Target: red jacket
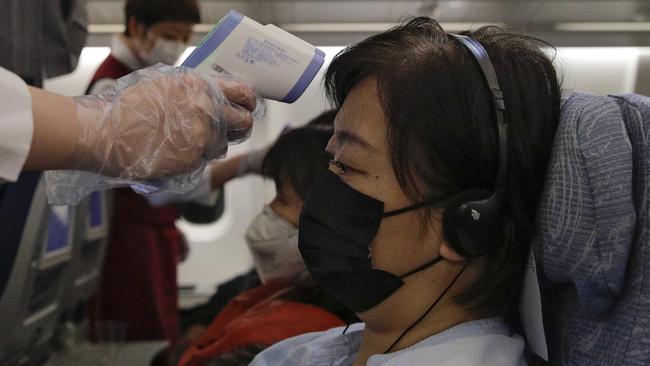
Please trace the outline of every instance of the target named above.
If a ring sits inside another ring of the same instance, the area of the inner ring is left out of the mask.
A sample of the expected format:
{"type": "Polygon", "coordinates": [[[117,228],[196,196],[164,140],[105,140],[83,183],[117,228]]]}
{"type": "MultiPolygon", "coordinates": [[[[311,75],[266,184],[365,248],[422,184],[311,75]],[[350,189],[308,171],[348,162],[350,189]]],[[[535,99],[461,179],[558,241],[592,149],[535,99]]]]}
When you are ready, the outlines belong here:
{"type": "Polygon", "coordinates": [[[185,366],[200,366],[216,357],[234,350],[239,347],[250,345],[260,344],[269,346],[282,340],[305,333],[325,330],[345,324],[339,318],[325,310],[315,306],[282,299],[292,288],[284,284],[276,282],[270,282],[245,292],[234,298],[228,304],[210,325],[208,329],[190,348],[182,357],[180,365],[185,366]]]}
{"type": "MultiPolygon", "coordinates": [[[[92,327],[101,320],[117,320],[127,322],[127,340],[150,339],[161,339],[176,340],[179,334],[177,274],[177,262],[179,254],[180,235],[174,223],[178,216],[177,210],[172,206],[157,208],[150,205],[146,199],[127,188],[114,189],[114,203],[103,275],[97,292],[91,300],[89,310],[92,327]]],[[[119,61],[113,55],[109,55],[94,74],[88,90],[99,80],[104,78],[117,79],[133,71],[119,61]]]]}

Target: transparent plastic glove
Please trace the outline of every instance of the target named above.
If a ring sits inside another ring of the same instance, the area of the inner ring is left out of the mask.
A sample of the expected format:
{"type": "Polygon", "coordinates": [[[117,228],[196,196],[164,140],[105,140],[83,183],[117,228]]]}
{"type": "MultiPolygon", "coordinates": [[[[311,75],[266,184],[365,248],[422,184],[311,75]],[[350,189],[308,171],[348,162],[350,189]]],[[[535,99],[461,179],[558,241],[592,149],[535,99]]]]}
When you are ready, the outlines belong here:
{"type": "Polygon", "coordinates": [[[249,137],[254,119],[261,118],[264,112],[263,104],[244,83],[224,75],[209,75],[192,69],[158,65],[137,71],[117,80],[115,89],[102,95],[75,97],[80,131],[72,168],[79,171],[54,171],[46,173],[49,200],[53,204],[75,204],[92,191],[128,185],[143,194],[163,189],[175,193],[185,193],[194,187],[200,180],[207,161],[224,156],[229,142],[240,142],[249,137]]]}

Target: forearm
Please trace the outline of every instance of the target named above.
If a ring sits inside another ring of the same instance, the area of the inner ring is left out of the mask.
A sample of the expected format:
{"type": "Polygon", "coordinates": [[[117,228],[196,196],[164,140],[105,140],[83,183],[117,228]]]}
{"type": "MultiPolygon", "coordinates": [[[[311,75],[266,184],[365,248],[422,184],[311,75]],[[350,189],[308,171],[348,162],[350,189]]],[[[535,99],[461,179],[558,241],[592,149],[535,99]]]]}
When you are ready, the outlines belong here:
{"type": "Polygon", "coordinates": [[[219,189],[226,183],[237,176],[238,167],[241,162],[246,156],[246,154],[243,154],[224,160],[213,163],[210,168],[211,170],[211,184],[212,190],[219,189]]]}
{"type": "Polygon", "coordinates": [[[24,168],[26,170],[52,170],[68,168],[75,152],[79,130],[75,102],[72,98],[45,91],[37,88],[28,87],[32,98],[32,108],[34,124],[33,137],[28,156],[24,168]]]}

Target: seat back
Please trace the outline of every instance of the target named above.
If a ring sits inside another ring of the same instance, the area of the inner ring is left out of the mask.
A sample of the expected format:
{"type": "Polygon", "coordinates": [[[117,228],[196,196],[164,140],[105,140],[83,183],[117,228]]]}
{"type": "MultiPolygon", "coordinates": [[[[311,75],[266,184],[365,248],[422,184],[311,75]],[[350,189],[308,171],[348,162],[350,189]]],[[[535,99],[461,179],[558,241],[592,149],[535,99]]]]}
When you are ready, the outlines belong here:
{"type": "Polygon", "coordinates": [[[12,271],[20,243],[27,216],[29,212],[33,196],[40,179],[40,173],[27,172],[21,174],[15,183],[1,184],[0,189],[0,248],[2,255],[0,255],[0,297],[2,297],[12,271]]]}
{"type": "Polygon", "coordinates": [[[3,217],[2,230],[11,234],[10,225],[18,225],[22,228],[19,233],[13,233],[11,237],[1,237],[11,243],[16,253],[0,300],[0,365],[41,365],[48,359],[51,350],[50,345],[59,316],[62,310],[62,303],[71,268],[72,248],[75,241],[75,216],[73,208],[66,206],[51,206],[47,204],[44,180],[35,178],[29,182],[37,184],[33,195],[20,195],[10,196],[5,192],[2,209],[3,217]],[[26,219],[22,221],[20,216],[11,217],[12,209],[19,213],[27,209],[26,219]],[[21,201],[23,206],[18,205],[21,201]]]}
{"type": "Polygon", "coordinates": [[[544,316],[550,363],[556,365],[597,364],[650,364],[650,286],[644,285],[650,275],[650,243],[648,239],[648,155],[646,143],[650,129],[650,99],[639,96],[613,96],[607,97],[575,93],[563,105],[547,180],[539,214],[539,233],[534,244],[539,278],[542,290],[544,316]]]}
{"type": "Polygon", "coordinates": [[[70,278],[67,284],[66,295],[64,301],[64,309],[72,311],[81,303],[86,301],[95,291],[100,280],[105,257],[109,222],[109,192],[94,192],[77,205],[75,212],[79,240],[73,245],[70,278]]]}

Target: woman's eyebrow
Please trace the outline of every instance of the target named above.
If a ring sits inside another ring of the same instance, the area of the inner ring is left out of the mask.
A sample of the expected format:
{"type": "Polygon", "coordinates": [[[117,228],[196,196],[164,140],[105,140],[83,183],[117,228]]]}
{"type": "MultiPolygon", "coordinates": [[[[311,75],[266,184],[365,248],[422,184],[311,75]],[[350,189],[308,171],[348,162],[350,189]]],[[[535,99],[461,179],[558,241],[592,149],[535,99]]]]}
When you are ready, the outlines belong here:
{"type": "Polygon", "coordinates": [[[364,149],[373,151],[377,151],[377,149],[360,136],[352,131],[343,129],[337,129],[335,133],[337,140],[343,143],[350,143],[358,146],[364,149]]]}

